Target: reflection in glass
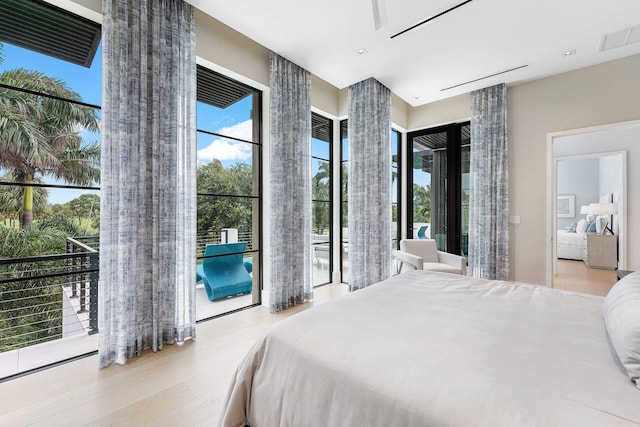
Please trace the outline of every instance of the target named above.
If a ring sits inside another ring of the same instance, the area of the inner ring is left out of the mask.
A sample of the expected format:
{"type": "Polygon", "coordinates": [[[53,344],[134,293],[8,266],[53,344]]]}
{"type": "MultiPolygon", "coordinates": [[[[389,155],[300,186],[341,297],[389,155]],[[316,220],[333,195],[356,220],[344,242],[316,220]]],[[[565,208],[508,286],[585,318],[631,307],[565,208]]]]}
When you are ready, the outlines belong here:
{"type": "Polygon", "coordinates": [[[470,125],[464,125],[461,130],[461,243],[461,255],[468,256],[469,217],[470,178],[470,125]]]}
{"type": "Polygon", "coordinates": [[[439,250],[447,251],[447,162],[446,146],[447,136],[446,132],[442,132],[420,136],[413,139],[413,228],[414,238],[430,238],[435,239],[439,250]]]}

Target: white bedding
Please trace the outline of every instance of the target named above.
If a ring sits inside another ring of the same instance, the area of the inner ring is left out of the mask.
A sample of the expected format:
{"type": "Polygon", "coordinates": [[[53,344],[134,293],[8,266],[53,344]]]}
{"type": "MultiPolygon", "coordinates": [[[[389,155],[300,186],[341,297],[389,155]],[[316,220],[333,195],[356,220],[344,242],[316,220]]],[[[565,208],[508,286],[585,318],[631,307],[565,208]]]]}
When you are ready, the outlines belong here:
{"type": "Polygon", "coordinates": [[[585,244],[584,233],[572,233],[565,230],[557,230],[557,257],[563,259],[568,259],[583,260],[583,249],[585,244]]]}
{"type": "Polygon", "coordinates": [[[619,426],[640,424],[640,392],[621,370],[607,342],[602,313],[603,298],[527,285],[471,279],[444,273],[411,271],[290,317],[275,325],[254,347],[238,367],[220,422],[222,426],[402,426],[619,426]]]}

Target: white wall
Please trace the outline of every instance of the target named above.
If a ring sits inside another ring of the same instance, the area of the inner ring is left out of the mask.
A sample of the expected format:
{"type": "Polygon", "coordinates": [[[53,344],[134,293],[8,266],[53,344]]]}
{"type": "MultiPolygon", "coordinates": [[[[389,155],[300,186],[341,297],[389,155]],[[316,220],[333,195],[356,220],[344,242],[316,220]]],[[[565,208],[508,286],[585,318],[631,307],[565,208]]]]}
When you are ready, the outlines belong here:
{"type": "Polygon", "coordinates": [[[410,108],[408,116],[408,130],[416,130],[434,127],[445,124],[468,121],[470,118],[470,94],[465,94],[428,104],[413,108],[410,108]]]}

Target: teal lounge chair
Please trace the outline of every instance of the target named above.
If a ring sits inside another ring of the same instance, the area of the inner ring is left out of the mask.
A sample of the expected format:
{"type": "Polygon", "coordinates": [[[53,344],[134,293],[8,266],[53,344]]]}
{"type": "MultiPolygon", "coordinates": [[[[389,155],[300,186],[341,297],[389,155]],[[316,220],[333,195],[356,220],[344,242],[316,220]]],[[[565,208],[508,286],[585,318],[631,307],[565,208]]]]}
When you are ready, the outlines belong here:
{"type": "Polygon", "coordinates": [[[428,239],[427,235],[426,237],[426,232],[428,228],[428,226],[426,225],[420,227],[417,233],[418,239],[428,239]]]}
{"type": "Polygon", "coordinates": [[[213,301],[235,295],[245,293],[250,293],[252,290],[252,279],[243,262],[244,252],[248,242],[237,242],[239,243],[215,244],[206,245],[204,256],[212,256],[211,258],[204,258],[202,264],[196,267],[196,275],[197,281],[202,281],[206,291],[209,301],[213,301]],[[225,254],[233,254],[224,256],[214,256],[225,254]]]}

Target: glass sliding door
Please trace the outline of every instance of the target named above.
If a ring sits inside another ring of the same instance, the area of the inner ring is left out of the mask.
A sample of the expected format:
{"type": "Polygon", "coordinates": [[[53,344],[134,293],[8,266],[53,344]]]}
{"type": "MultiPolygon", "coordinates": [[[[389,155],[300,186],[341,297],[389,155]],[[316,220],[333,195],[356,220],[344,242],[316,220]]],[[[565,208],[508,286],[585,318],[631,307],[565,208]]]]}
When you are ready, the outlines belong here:
{"type": "Polygon", "coordinates": [[[409,237],[416,239],[434,239],[439,250],[457,254],[467,254],[468,243],[469,183],[469,123],[461,123],[408,133],[408,143],[412,150],[406,159],[414,172],[408,174],[408,210],[407,214],[409,237]]]}
{"type": "Polygon", "coordinates": [[[447,251],[447,243],[447,134],[446,130],[412,136],[411,142],[412,154],[411,163],[413,172],[411,176],[412,206],[412,217],[409,223],[409,234],[415,239],[421,238],[430,239],[435,239],[439,250],[447,251]]]}
{"type": "Polygon", "coordinates": [[[333,129],[333,121],[318,114],[312,112],[312,138],[311,142],[312,186],[312,271],[313,285],[316,286],[331,283],[331,277],[333,268],[332,245],[332,182],[332,168],[331,153],[333,129]]]}

